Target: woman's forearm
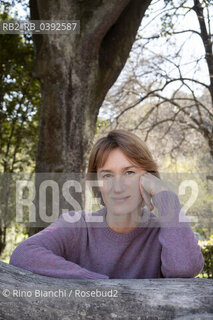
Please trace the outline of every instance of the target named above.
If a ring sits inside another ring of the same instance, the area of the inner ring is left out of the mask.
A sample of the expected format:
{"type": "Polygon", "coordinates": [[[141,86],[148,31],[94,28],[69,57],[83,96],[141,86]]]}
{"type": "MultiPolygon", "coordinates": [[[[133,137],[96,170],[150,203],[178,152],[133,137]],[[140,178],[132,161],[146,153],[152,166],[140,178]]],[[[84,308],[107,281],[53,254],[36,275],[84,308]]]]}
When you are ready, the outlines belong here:
{"type": "Polygon", "coordinates": [[[27,239],[20,244],[13,252],[10,259],[10,264],[30,271],[34,273],[46,276],[59,278],[76,279],[108,279],[108,276],[93,272],[81,267],[77,264],[72,262],[65,259],[64,255],[65,249],[64,242],[67,242],[67,245],[72,245],[72,238],[68,239],[68,230],[61,228],[54,228],[48,227],[37,234],[27,239]]]}
{"type": "Polygon", "coordinates": [[[189,278],[194,277],[200,273],[204,265],[204,259],[200,247],[192,229],[188,223],[179,221],[180,217],[179,215],[181,207],[178,197],[174,192],[168,191],[163,191],[153,196],[153,204],[157,207],[161,226],[159,234],[159,240],[162,246],[161,261],[161,269],[163,276],[167,278],[171,277],[176,278],[189,278]]]}

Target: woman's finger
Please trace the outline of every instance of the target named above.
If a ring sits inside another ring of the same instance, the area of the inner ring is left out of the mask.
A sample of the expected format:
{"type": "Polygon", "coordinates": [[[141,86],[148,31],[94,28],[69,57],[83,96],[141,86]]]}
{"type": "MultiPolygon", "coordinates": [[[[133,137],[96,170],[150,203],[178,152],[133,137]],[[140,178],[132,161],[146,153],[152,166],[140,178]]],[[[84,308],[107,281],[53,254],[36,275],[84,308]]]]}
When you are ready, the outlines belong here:
{"type": "MultiPolygon", "coordinates": [[[[142,203],[141,204],[142,208],[146,205],[143,197],[142,198],[142,203]]],[[[142,196],[142,195],[141,194],[141,196],[142,196]]]]}
{"type": "Polygon", "coordinates": [[[152,209],[153,211],[154,207],[151,201],[151,195],[147,192],[144,190],[146,196],[148,200],[148,206],[151,211],[152,209]]]}
{"type": "Polygon", "coordinates": [[[149,193],[145,191],[143,187],[141,181],[140,184],[140,190],[145,203],[150,210],[153,210],[154,208],[151,202],[151,195],[149,195],[149,193]]]}

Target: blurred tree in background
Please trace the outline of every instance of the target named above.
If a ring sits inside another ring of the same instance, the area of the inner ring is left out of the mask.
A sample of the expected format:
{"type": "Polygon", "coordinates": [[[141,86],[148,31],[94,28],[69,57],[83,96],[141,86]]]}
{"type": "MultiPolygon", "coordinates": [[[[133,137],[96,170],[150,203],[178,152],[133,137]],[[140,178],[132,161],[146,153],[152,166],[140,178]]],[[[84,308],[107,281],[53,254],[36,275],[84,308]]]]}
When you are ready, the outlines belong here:
{"type": "MultiPolygon", "coordinates": [[[[34,56],[32,40],[30,36],[23,36],[16,34],[0,34],[0,128],[0,162],[1,184],[0,195],[1,193],[0,230],[0,254],[5,247],[7,238],[7,230],[11,225],[11,221],[14,223],[15,209],[14,181],[13,177],[17,178],[17,174],[24,172],[32,173],[34,171],[38,139],[39,110],[40,98],[40,84],[33,76],[34,56]]],[[[0,8],[0,20],[8,20],[10,16],[8,1],[0,8]]]]}

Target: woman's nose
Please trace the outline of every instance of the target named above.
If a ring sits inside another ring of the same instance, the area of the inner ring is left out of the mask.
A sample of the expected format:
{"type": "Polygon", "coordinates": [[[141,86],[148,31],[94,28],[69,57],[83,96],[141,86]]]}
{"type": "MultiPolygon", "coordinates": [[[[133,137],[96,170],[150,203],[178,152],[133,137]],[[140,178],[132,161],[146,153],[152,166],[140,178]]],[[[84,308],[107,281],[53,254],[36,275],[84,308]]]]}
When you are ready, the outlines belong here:
{"type": "Polygon", "coordinates": [[[124,182],[122,178],[123,177],[116,177],[113,182],[113,186],[114,192],[122,192],[124,189],[124,182]]]}

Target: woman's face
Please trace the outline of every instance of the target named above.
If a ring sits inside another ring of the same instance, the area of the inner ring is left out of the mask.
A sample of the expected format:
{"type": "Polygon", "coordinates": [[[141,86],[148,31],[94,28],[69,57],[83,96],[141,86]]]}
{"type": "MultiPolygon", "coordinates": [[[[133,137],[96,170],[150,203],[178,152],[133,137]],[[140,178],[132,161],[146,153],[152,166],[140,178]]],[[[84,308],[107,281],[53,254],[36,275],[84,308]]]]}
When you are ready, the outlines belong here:
{"type": "Polygon", "coordinates": [[[97,169],[99,185],[103,200],[105,204],[109,211],[116,215],[122,214],[122,215],[131,213],[141,208],[142,206],[142,198],[139,186],[139,180],[142,173],[147,172],[136,165],[122,152],[120,148],[116,148],[111,151],[103,167],[97,169]]]}

